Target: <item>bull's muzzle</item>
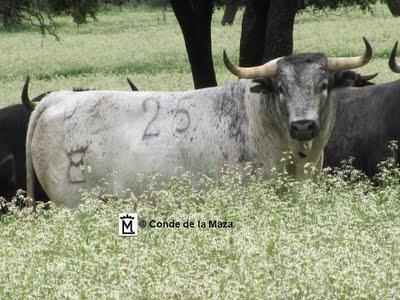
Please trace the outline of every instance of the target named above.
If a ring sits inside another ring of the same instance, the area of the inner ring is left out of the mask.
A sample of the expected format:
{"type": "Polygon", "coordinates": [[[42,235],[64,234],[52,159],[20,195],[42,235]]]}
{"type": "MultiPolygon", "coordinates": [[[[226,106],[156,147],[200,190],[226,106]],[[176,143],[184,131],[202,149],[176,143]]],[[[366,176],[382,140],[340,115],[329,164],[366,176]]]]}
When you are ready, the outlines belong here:
{"type": "Polygon", "coordinates": [[[316,137],[319,133],[320,129],[320,127],[316,121],[310,120],[301,120],[299,121],[295,121],[290,123],[290,136],[294,139],[301,141],[309,141],[316,137]]]}

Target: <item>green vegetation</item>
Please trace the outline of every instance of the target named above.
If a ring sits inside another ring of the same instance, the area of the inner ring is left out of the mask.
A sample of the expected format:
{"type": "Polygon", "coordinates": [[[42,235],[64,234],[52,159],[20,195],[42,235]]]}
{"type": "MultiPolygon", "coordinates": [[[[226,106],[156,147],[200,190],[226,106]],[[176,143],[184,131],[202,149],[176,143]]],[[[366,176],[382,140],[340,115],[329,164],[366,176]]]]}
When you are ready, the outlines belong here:
{"type": "MultiPolygon", "coordinates": [[[[137,198],[129,196],[116,200],[111,196],[100,202],[92,191],[85,194],[85,203],[74,212],[53,205],[49,211],[41,209],[35,218],[27,210],[12,209],[11,213],[0,217],[0,299],[68,298],[73,299],[118,299],[123,298],[158,299],[181,298],[187,299],[266,298],[296,299],[301,298],[396,298],[400,293],[400,170],[392,167],[389,162],[382,175],[378,186],[374,186],[359,173],[346,166],[334,176],[325,172],[316,182],[297,183],[282,175],[275,174],[270,182],[263,180],[256,174],[228,168],[218,181],[204,178],[201,187],[193,187],[188,176],[164,186],[159,190],[150,187],[146,193],[137,198]],[[143,220],[180,221],[217,220],[234,222],[234,228],[217,228],[141,229],[139,238],[119,238],[117,225],[118,213],[137,212],[143,220]]],[[[141,90],[179,90],[192,88],[191,74],[180,30],[171,11],[167,12],[167,25],[162,24],[161,12],[146,9],[133,11],[125,8],[98,13],[98,22],[91,21],[86,25],[77,28],[68,17],[56,19],[61,42],[48,38],[42,42],[40,34],[30,29],[0,33],[0,107],[19,102],[24,76],[29,73],[32,77],[31,96],[53,89],[69,89],[76,86],[104,89],[129,89],[124,77],[129,76],[141,90]]],[[[295,52],[320,51],[333,56],[359,55],[363,50],[362,35],[368,36],[375,49],[375,59],[360,71],[364,73],[380,72],[379,82],[397,79],[399,75],[391,73],[387,66],[387,59],[395,40],[399,20],[393,18],[385,6],[379,5],[373,15],[354,10],[330,12],[328,16],[303,13],[297,16],[295,31],[295,52]]],[[[240,33],[240,15],[233,27],[222,27],[219,22],[223,11],[216,11],[213,24],[213,44],[217,75],[220,84],[236,79],[225,70],[221,58],[224,47],[237,62],[240,33]]]]}
{"type": "Polygon", "coordinates": [[[0,223],[0,293],[2,299],[51,298],[91,299],[95,298],[112,299],[128,298],[151,299],[182,298],[186,299],[271,298],[305,298],[309,296],[320,299],[355,298],[392,298],[400,293],[400,194],[398,186],[400,170],[389,178],[398,182],[384,181],[385,188],[374,188],[356,172],[348,169],[335,176],[324,174],[318,183],[307,182],[297,183],[277,174],[272,181],[261,180],[257,175],[247,175],[229,168],[218,182],[205,178],[200,189],[193,188],[188,177],[174,182],[158,191],[152,190],[138,198],[110,199],[105,203],[88,193],[83,204],[73,213],[64,208],[54,207],[46,211],[41,210],[34,220],[27,209],[3,217],[0,223]],[[137,212],[143,220],[180,221],[217,220],[233,222],[234,228],[147,228],[139,230],[139,238],[122,238],[118,236],[118,213],[137,212]],[[350,182],[343,179],[353,178],[350,182]]]}
{"type": "MultiPolygon", "coordinates": [[[[47,90],[60,89],[69,89],[75,86],[103,89],[129,89],[124,78],[129,75],[141,90],[184,90],[193,88],[192,78],[181,31],[171,10],[167,12],[167,25],[162,24],[162,12],[148,9],[132,10],[121,8],[98,13],[98,21],[89,20],[88,24],[77,27],[70,18],[55,18],[58,25],[57,30],[62,42],[57,42],[51,36],[43,40],[36,29],[16,30],[12,33],[0,32],[0,106],[19,102],[24,76],[28,74],[32,76],[31,94],[35,95],[47,90]]],[[[399,37],[396,30],[399,21],[392,17],[386,6],[381,5],[376,8],[373,15],[362,13],[359,9],[325,14],[299,14],[296,21],[294,39],[295,52],[318,51],[337,56],[342,55],[359,55],[364,50],[362,35],[369,37],[375,51],[375,59],[360,71],[367,73],[380,72],[379,82],[397,79],[399,75],[393,74],[387,66],[388,56],[395,42],[399,37]]],[[[241,10],[232,28],[219,25],[223,11],[217,10],[214,16],[212,31],[214,56],[218,82],[222,84],[236,79],[224,68],[222,60],[222,50],[226,49],[234,61],[238,61],[240,30],[241,10]]]]}

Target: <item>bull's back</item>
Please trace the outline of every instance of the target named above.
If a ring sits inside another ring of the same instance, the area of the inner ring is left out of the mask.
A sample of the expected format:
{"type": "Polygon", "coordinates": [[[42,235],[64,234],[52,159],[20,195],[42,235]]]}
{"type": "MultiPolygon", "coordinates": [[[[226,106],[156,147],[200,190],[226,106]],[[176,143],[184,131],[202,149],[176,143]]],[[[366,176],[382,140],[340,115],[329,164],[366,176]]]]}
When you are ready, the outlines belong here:
{"type": "Polygon", "coordinates": [[[59,201],[73,207],[81,195],[81,189],[89,189],[99,184],[99,180],[103,178],[112,179],[114,183],[108,186],[108,192],[118,193],[125,188],[138,189],[138,174],[160,173],[167,177],[177,174],[178,170],[204,171],[219,167],[230,159],[234,160],[236,155],[235,148],[227,134],[229,124],[219,118],[213,110],[212,99],[203,94],[202,100],[185,93],[167,94],[158,93],[90,92],[49,95],[51,97],[64,97],[62,101],[44,100],[55,103],[44,110],[39,117],[33,136],[31,148],[34,168],[42,185],[52,200],[59,201]]]}

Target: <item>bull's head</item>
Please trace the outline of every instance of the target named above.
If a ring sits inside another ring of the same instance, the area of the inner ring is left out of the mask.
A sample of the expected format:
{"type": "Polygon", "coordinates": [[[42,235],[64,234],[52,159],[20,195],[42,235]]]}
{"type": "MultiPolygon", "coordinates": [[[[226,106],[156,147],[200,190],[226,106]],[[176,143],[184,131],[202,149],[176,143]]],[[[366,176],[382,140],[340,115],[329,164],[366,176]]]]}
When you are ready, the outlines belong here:
{"type": "Polygon", "coordinates": [[[337,105],[330,103],[329,98],[330,90],[335,86],[334,73],[338,71],[353,69],[363,66],[371,59],[373,51],[368,39],[364,38],[366,49],[364,55],[357,57],[329,58],[322,54],[301,54],[278,58],[256,67],[238,67],[231,64],[224,50],[224,61],[226,66],[232,73],[240,78],[251,79],[259,83],[250,90],[254,92],[261,92],[268,94],[267,101],[276,101],[280,116],[283,120],[290,139],[294,142],[298,141],[302,143],[312,140],[318,136],[321,130],[332,125],[326,123],[333,122],[337,105]]]}

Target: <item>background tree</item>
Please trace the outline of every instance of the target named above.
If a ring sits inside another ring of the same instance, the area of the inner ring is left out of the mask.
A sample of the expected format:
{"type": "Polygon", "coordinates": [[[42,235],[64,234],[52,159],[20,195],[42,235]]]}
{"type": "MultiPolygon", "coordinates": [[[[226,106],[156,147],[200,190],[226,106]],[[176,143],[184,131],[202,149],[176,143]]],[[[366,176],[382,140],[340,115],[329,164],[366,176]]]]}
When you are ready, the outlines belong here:
{"type": "Polygon", "coordinates": [[[385,0],[386,4],[387,2],[388,7],[392,14],[392,15],[396,16],[400,16],[400,1],[398,0],[385,0]]]}
{"type": "Polygon", "coordinates": [[[48,29],[52,22],[51,15],[46,2],[40,1],[14,0],[0,0],[0,19],[3,26],[8,29],[14,26],[19,25],[26,23],[31,24],[40,28],[42,32],[47,29],[48,29]]]}
{"type": "Polygon", "coordinates": [[[293,0],[247,0],[246,7],[243,18],[242,25],[242,31],[240,47],[240,66],[252,66],[259,65],[274,58],[291,54],[293,49],[293,28],[295,16],[298,11],[309,6],[319,9],[329,8],[334,9],[344,6],[358,6],[364,10],[371,9],[371,5],[375,4],[377,0],[293,0]]]}
{"type": "Polygon", "coordinates": [[[298,7],[298,2],[291,0],[247,0],[246,7],[243,17],[242,26],[242,31],[240,45],[240,66],[252,66],[261,64],[261,63],[276,57],[290,55],[293,49],[293,30],[294,20],[298,7]]]}
{"type": "Polygon", "coordinates": [[[76,24],[81,24],[86,23],[88,15],[94,19],[96,19],[95,15],[102,1],[98,0],[56,0],[52,1],[49,1],[50,11],[56,15],[65,14],[72,15],[73,19],[76,24]]]}
{"type": "Polygon", "coordinates": [[[221,23],[223,25],[232,25],[234,21],[236,14],[240,5],[243,5],[245,1],[241,0],[225,0],[224,2],[226,6],[221,23]]]}
{"type": "Polygon", "coordinates": [[[186,48],[191,66],[194,85],[196,89],[205,87],[216,86],[217,84],[212,56],[211,29],[211,24],[213,8],[213,0],[170,0],[170,2],[183,34],[186,48]]]}
{"type": "Polygon", "coordinates": [[[72,16],[75,23],[80,24],[85,23],[88,15],[95,19],[95,14],[102,2],[101,0],[0,0],[0,19],[3,26],[7,29],[16,26],[28,23],[38,27],[42,33],[48,32],[53,33],[52,29],[53,21],[52,17],[65,14],[72,16]]]}
{"type": "MultiPolygon", "coordinates": [[[[325,7],[336,8],[343,5],[357,5],[366,10],[377,0],[247,0],[242,25],[242,30],[240,48],[240,66],[254,66],[276,57],[290,55],[293,49],[293,28],[295,16],[299,10],[311,5],[319,9],[325,7]]],[[[211,23],[214,4],[221,5],[221,1],[205,0],[170,0],[170,2],[183,34],[191,68],[195,89],[218,85],[217,84],[212,57],[211,38],[211,23]]]]}

